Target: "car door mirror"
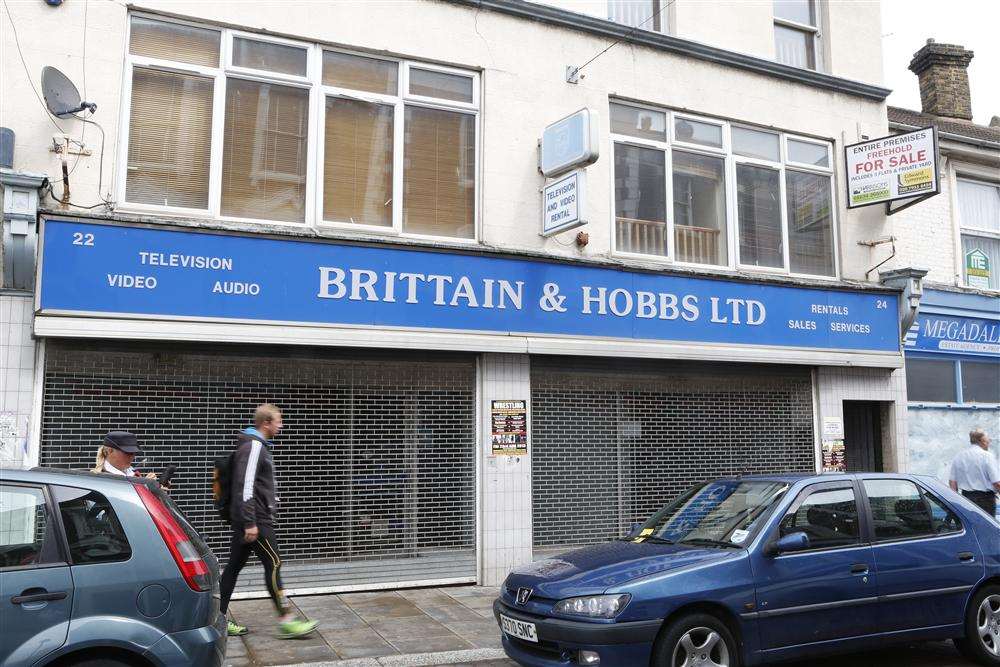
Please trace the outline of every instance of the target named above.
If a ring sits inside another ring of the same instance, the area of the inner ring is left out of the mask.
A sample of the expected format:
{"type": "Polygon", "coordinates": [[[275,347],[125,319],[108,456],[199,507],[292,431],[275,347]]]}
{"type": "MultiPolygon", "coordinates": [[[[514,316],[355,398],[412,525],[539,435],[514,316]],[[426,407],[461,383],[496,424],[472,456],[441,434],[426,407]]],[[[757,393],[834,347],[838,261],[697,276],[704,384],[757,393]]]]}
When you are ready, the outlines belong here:
{"type": "Polygon", "coordinates": [[[642,524],[640,523],[633,523],[630,527],[625,537],[629,539],[633,538],[637,536],[641,528],[642,524]]]}
{"type": "Polygon", "coordinates": [[[808,535],[802,531],[797,531],[784,536],[773,542],[768,545],[767,555],[774,556],[784,553],[796,552],[805,550],[810,548],[810,541],[808,535]]]}

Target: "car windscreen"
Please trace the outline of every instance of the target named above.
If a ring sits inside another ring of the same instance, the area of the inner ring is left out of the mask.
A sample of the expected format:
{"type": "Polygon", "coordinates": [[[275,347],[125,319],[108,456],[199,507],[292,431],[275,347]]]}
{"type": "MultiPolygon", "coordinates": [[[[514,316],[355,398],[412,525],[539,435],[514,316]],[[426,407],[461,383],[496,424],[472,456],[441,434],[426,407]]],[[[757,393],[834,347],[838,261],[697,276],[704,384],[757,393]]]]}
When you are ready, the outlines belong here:
{"type": "Polygon", "coordinates": [[[789,488],[788,483],[771,480],[754,480],[727,479],[708,482],[694,487],[655,514],[633,534],[633,539],[645,541],[663,541],[704,546],[741,547],[764,517],[789,488]]]}

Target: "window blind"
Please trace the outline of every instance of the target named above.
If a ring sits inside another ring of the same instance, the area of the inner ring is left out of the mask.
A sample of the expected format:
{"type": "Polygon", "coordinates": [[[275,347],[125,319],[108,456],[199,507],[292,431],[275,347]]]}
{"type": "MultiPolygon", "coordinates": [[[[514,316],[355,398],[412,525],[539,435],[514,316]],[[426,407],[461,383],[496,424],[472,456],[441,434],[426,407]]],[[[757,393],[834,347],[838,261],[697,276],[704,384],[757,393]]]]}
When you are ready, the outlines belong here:
{"type": "Polygon", "coordinates": [[[227,83],[222,179],[222,215],[295,222],[304,222],[305,204],[309,90],[294,87],[230,78],[227,83]]]}
{"type": "Polygon", "coordinates": [[[397,94],[398,63],[337,52],[324,51],[323,56],[323,84],[326,85],[392,95],[397,94]]]}
{"type": "Polygon", "coordinates": [[[233,62],[235,66],[276,72],[305,77],[307,68],[307,53],[305,49],[281,44],[264,42],[237,37],[233,41],[233,62]]]}
{"type": "Polygon", "coordinates": [[[205,66],[216,68],[219,64],[220,42],[220,33],[214,30],[179,24],[163,22],[136,16],[131,19],[130,54],[205,66]]]}
{"type": "Polygon", "coordinates": [[[326,98],[324,167],[323,220],[385,226],[392,226],[393,134],[394,111],[392,106],[338,98],[326,98]]]}
{"type": "Polygon", "coordinates": [[[960,218],[960,222],[963,227],[989,230],[1000,233],[1000,186],[989,183],[958,179],[957,183],[960,218]]]}
{"type": "Polygon", "coordinates": [[[831,276],[835,274],[833,253],[832,206],[831,180],[829,176],[786,170],[786,198],[790,268],[791,272],[831,276]]]}
{"type": "Polygon", "coordinates": [[[407,106],[405,111],[404,180],[404,200],[403,223],[404,230],[411,233],[469,238],[474,236],[475,159],[475,116],[436,109],[407,106]]]}
{"type": "Polygon", "coordinates": [[[205,209],[208,205],[213,97],[213,79],[205,77],[135,68],[133,72],[126,185],[126,200],[135,203],[205,209]]]}
{"type": "Polygon", "coordinates": [[[740,262],[747,265],[782,268],[784,264],[782,242],[782,225],[779,199],[780,195],[780,171],[749,165],[739,164],[736,171],[740,253],[740,262]]]}

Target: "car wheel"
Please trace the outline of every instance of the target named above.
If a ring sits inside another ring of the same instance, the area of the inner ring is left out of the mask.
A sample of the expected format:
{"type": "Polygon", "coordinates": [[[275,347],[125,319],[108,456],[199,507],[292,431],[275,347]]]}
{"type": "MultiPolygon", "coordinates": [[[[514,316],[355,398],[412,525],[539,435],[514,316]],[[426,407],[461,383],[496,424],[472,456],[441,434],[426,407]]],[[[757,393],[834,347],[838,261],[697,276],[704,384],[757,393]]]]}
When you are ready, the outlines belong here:
{"type": "Polygon", "coordinates": [[[963,655],[983,665],[991,667],[1000,666],[1000,586],[993,585],[984,587],[972,599],[967,610],[965,622],[966,637],[955,640],[955,644],[963,655]]]}
{"type": "Polygon", "coordinates": [[[686,615],[676,620],[662,632],[654,648],[653,663],[656,667],[739,667],[741,662],[738,645],[728,627],[716,617],[708,614],[699,613],[686,615]]]}
{"type": "Polygon", "coordinates": [[[102,658],[98,659],[85,659],[71,663],[70,667],[130,667],[130,663],[125,662],[110,658],[102,658]]]}

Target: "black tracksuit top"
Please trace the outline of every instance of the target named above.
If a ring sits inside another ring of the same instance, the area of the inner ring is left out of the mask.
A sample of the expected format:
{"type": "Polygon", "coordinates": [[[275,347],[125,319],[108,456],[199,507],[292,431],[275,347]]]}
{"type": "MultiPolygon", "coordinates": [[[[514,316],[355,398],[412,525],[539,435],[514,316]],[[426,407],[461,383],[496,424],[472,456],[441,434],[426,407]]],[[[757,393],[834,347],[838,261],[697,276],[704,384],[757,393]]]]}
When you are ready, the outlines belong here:
{"type": "Polygon", "coordinates": [[[271,451],[271,443],[258,436],[243,432],[238,434],[236,450],[233,455],[232,466],[231,515],[234,526],[248,527],[260,524],[271,524],[275,515],[276,505],[274,463],[271,451]]]}

